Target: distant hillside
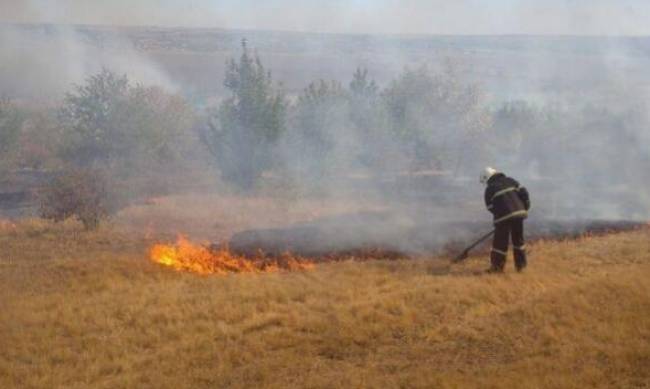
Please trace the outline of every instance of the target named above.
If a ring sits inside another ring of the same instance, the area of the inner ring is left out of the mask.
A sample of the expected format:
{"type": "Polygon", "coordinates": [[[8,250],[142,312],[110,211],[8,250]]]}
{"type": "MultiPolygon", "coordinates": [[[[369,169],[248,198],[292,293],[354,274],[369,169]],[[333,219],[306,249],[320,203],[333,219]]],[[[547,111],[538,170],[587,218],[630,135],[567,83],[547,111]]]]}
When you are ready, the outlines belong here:
{"type": "MultiPolygon", "coordinates": [[[[249,40],[260,50],[289,53],[329,50],[344,53],[355,54],[360,51],[397,50],[425,52],[430,50],[491,51],[512,51],[531,50],[552,53],[591,54],[600,54],[616,47],[624,49],[627,54],[646,56],[650,55],[650,37],[603,37],[581,36],[536,36],[514,35],[459,36],[443,35],[381,35],[335,34],[253,30],[233,30],[197,28],[141,27],[113,27],[80,25],[69,27],[84,37],[86,41],[98,46],[113,46],[115,42],[126,38],[136,49],[144,51],[181,51],[206,53],[237,50],[243,37],[249,40]]],[[[46,36],[56,31],[61,26],[51,25],[4,25],[0,28],[16,28],[33,34],[46,36]]]]}
{"type": "MultiPolygon", "coordinates": [[[[187,93],[198,97],[221,94],[224,63],[227,58],[238,55],[242,39],[247,39],[251,47],[256,49],[267,66],[290,93],[296,93],[311,81],[319,79],[337,79],[346,83],[357,66],[367,67],[380,84],[386,84],[405,67],[423,64],[439,65],[444,57],[459,58],[465,65],[467,74],[482,83],[496,99],[524,99],[544,100],[551,98],[567,101],[611,95],[612,84],[627,90],[631,87],[647,91],[650,85],[646,70],[650,64],[650,37],[504,36],[349,35],[288,32],[177,28],[73,26],[65,29],[65,33],[73,36],[85,45],[103,51],[133,50],[149,58],[187,93]]],[[[0,29],[4,36],[10,30],[35,40],[47,41],[61,35],[61,27],[50,25],[4,25],[0,29]]]]}

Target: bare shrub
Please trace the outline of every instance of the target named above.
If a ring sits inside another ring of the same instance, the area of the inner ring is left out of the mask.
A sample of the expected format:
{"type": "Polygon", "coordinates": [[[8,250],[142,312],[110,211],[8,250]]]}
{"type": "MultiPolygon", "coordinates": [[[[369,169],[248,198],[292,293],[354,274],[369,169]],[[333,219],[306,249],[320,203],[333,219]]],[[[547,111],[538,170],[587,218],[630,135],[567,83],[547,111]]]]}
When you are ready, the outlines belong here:
{"type": "Polygon", "coordinates": [[[118,202],[109,187],[109,181],[106,175],[100,171],[88,169],[70,169],[57,176],[39,191],[41,217],[58,222],[60,222],[75,216],[84,226],[88,230],[94,230],[99,226],[100,222],[108,217],[118,209],[118,202]]]}

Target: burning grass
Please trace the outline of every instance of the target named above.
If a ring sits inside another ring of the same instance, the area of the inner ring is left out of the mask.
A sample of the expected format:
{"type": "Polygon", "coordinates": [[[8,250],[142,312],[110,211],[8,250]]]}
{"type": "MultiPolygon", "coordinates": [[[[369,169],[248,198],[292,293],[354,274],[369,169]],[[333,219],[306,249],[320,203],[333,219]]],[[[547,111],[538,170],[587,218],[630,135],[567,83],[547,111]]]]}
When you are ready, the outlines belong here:
{"type": "Polygon", "coordinates": [[[477,388],[521,387],[532,388],[641,388],[650,386],[650,229],[569,240],[531,242],[530,267],[522,274],[515,274],[510,257],[505,276],[477,275],[488,266],[485,254],[449,268],[443,259],[325,263],[309,271],[222,277],[200,277],[184,272],[171,272],[146,257],[155,241],[108,228],[88,233],[70,222],[55,226],[39,221],[8,224],[0,229],[0,388],[180,388],[402,387],[477,388]]]}
{"type": "Polygon", "coordinates": [[[287,253],[278,258],[266,258],[261,254],[256,258],[248,258],[234,254],[226,248],[213,250],[206,245],[193,243],[185,237],[179,236],[176,244],[155,244],[150,250],[150,260],[160,264],[181,271],[187,271],[204,275],[214,274],[225,275],[231,273],[253,273],[306,270],[312,269],[315,265],[310,261],[287,253]]]}

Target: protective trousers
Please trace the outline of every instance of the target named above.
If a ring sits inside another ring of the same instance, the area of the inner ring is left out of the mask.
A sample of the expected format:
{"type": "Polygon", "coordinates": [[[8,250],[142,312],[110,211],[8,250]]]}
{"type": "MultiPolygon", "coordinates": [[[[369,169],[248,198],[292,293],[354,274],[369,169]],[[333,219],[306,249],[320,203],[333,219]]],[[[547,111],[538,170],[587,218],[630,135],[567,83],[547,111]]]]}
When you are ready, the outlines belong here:
{"type": "Polygon", "coordinates": [[[495,227],[495,232],[491,254],[491,271],[498,272],[502,272],[505,265],[510,237],[512,240],[514,252],[515,266],[517,271],[523,270],[527,265],[525,241],[524,240],[524,230],[523,225],[524,219],[520,218],[514,218],[497,224],[495,227]]]}

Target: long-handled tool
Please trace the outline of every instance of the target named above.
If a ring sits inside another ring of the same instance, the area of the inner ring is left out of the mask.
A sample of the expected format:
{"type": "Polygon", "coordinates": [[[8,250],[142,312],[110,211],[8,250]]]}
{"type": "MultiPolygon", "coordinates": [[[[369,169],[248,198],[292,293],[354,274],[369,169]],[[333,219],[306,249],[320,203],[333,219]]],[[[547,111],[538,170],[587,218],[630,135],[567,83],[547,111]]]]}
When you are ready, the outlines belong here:
{"type": "Polygon", "coordinates": [[[495,232],[495,230],[492,230],[473,243],[457,256],[453,258],[452,262],[459,262],[467,258],[470,251],[475,247],[492,236],[495,232]]]}

